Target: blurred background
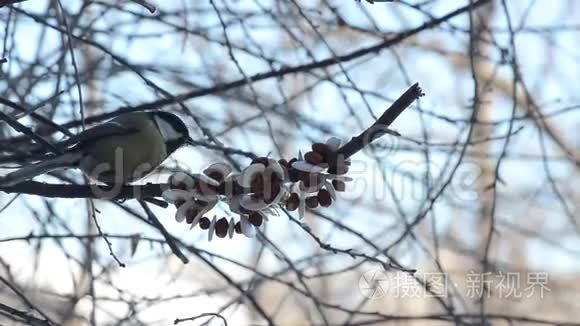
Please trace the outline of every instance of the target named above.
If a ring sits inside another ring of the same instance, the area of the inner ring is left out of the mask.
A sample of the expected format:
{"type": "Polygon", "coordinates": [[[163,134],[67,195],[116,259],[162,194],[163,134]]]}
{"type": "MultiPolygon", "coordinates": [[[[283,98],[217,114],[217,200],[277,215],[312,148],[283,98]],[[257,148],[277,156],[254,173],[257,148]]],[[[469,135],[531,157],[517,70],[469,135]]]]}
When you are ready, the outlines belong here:
{"type": "MultiPolygon", "coordinates": [[[[309,211],[302,222],[294,212],[271,217],[258,238],[208,239],[205,231],[175,222],[175,208],[150,207],[189,262],[185,264],[172,253],[165,237],[136,202],[55,198],[0,192],[0,323],[4,325],[168,325],[174,322],[192,325],[229,325],[543,324],[580,321],[580,236],[579,232],[580,98],[577,91],[580,73],[580,1],[437,0],[419,1],[294,0],[124,1],[0,0],[1,43],[0,94],[2,112],[13,117],[22,114],[13,105],[35,112],[18,119],[37,134],[56,142],[67,137],[41,119],[49,120],[73,132],[133,109],[166,110],[181,115],[200,146],[180,149],[164,166],[198,172],[215,161],[245,167],[251,160],[231,148],[275,158],[290,158],[333,136],[348,140],[372,124],[409,86],[418,81],[426,95],[407,109],[391,127],[403,136],[387,135],[354,156],[349,175],[354,178],[333,207],[309,211]]],[[[0,122],[0,157],[29,152],[35,142],[0,122]]],[[[84,183],[78,171],[59,171],[36,179],[50,183],[84,183]]],[[[156,173],[143,182],[166,181],[167,173],[156,173]]],[[[3,174],[19,163],[1,159],[3,174]]],[[[216,214],[227,214],[227,207],[219,207],[216,214]]]]}

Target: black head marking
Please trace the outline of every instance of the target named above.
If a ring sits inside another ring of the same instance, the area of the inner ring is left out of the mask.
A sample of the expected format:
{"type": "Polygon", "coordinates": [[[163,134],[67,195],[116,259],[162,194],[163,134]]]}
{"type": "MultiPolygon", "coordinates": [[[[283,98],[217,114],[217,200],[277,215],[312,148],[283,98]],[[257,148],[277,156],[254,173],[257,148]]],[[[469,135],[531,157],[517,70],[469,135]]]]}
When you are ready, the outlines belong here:
{"type": "Polygon", "coordinates": [[[168,112],[160,111],[153,111],[155,112],[150,112],[152,119],[157,126],[166,143],[168,153],[171,153],[183,145],[187,143],[190,138],[188,129],[184,122],[176,115],[168,112]]]}

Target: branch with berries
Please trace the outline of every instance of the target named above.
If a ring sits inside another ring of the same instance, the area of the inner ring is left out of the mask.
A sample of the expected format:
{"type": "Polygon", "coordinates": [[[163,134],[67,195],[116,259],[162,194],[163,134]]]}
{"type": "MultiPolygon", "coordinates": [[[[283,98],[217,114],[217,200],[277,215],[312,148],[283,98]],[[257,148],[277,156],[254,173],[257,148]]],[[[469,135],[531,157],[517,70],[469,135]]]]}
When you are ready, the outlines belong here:
{"type": "Polygon", "coordinates": [[[249,166],[239,172],[233,171],[232,167],[224,163],[214,163],[199,174],[190,174],[178,172],[171,175],[168,183],[160,184],[102,186],[98,185],[71,185],[51,184],[29,181],[10,186],[0,187],[0,191],[7,193],[18,193],[57,198],[94,198],[119,200],[132,199],[142,199],[166,206],[169,202],[177,207],[175,218],[179,222],[185,222],[193,227],[197,226],[208,231],[208,239],[212,239],[214,234],[221,238],[239,233],[252,238],[257,230],[270,216],[278,214],[279,209],[298,211],[300,218],[304,217],[306,208],[314,209],[320,206],[327,207],[336,201],[336,193],[345,191],[347,182],[352,181],[347,175],[350,164],[349,158],[380,137],[386,134],[400,135],[388,128],[403,111],[424,94],[416,82],[404,93],[368,128],[344,144],[339,139],[334,137],[323,143],[314,143],[309,151],[288,160],[284,159],[275,160],[267,157],[255,157],[249,166]],[[231,218],[222,217],[218,219],[215,215],[211,218],[207,216],[218,203],[225,204],[231,218]],[[159,196],[165,200],[160,202],[159,196]]]}
{"type": "Polygon", "coordinates": [[[279,215],[277,210],[285,208],[290,211],[298,211],[300,219],[304,218],[306,208],[330,207],[337,199],[336,193],[345,191],[347,182],[353,180],[346,175],[350,165],[350,157],[378,138],[387,133],[397,135],[399,134],[387,128],[411,103],[423,94],[418,84],[414,84],[370,127],[343,145],[338,138],[331,138],[324,143],[314,143],[304,155],[300,152],[296,158],[275,160],[267,157],[258,157],[253,159],[250,165],[240,172],[233,171],[232,167],[224,163],[215,163],[206,168],[202,173],[190,175],[182,172],[174,173],[169,180],[169,189],[162,192],[162,197],[177,208],[175,216],[176,221],[188,223],[192,229],[199,225],[200,229],[206,230],[210,241],[215,235],[221,238],[232,237],[236,234],[242,234],[247,237],[254,237],[257,229],[262,226],[272,215],[279,215]],[[228,217],[207,216],[219,202],[227,206],[228,217]]]}

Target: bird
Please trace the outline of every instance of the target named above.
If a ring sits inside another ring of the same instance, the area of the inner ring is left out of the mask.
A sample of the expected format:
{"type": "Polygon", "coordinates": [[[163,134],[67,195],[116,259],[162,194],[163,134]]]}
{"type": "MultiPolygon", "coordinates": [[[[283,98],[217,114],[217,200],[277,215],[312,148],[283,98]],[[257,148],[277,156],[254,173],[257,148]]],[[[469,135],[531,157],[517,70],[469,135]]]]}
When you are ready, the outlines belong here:
{"type": "Polygon", "coordinates": [[[54,170],[65,168],[78,168],[91,179],[110,185],[121,184],[129,184],[142,178],[149,174],[174,152],[179,148],[187,144],[194,144],[187,127],[183,121],[175,114],[163,111],[136,111],[121,114],[108,121],[86,130],[58,144],[57,148],[63,149],[61,154],[49,155],[38,162],[20,168],[0,178],[0,185],[5,187],[14,185],[54,170]]]}

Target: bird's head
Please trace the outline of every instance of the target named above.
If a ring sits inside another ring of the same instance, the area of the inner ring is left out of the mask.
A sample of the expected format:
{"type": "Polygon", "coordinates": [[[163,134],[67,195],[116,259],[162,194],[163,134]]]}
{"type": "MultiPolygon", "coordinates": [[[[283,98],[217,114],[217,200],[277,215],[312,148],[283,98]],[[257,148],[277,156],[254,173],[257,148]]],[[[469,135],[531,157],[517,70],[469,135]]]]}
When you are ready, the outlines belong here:
{"type": "Polygon", "coordinates": [[[161,111],[150,112],[152,119],[157,126],[166,144],[168,153],[171,153],[180,147],[186,144],[191,144],[193,141],[185,124],[179,117],[172,113],[161,111]]]}

